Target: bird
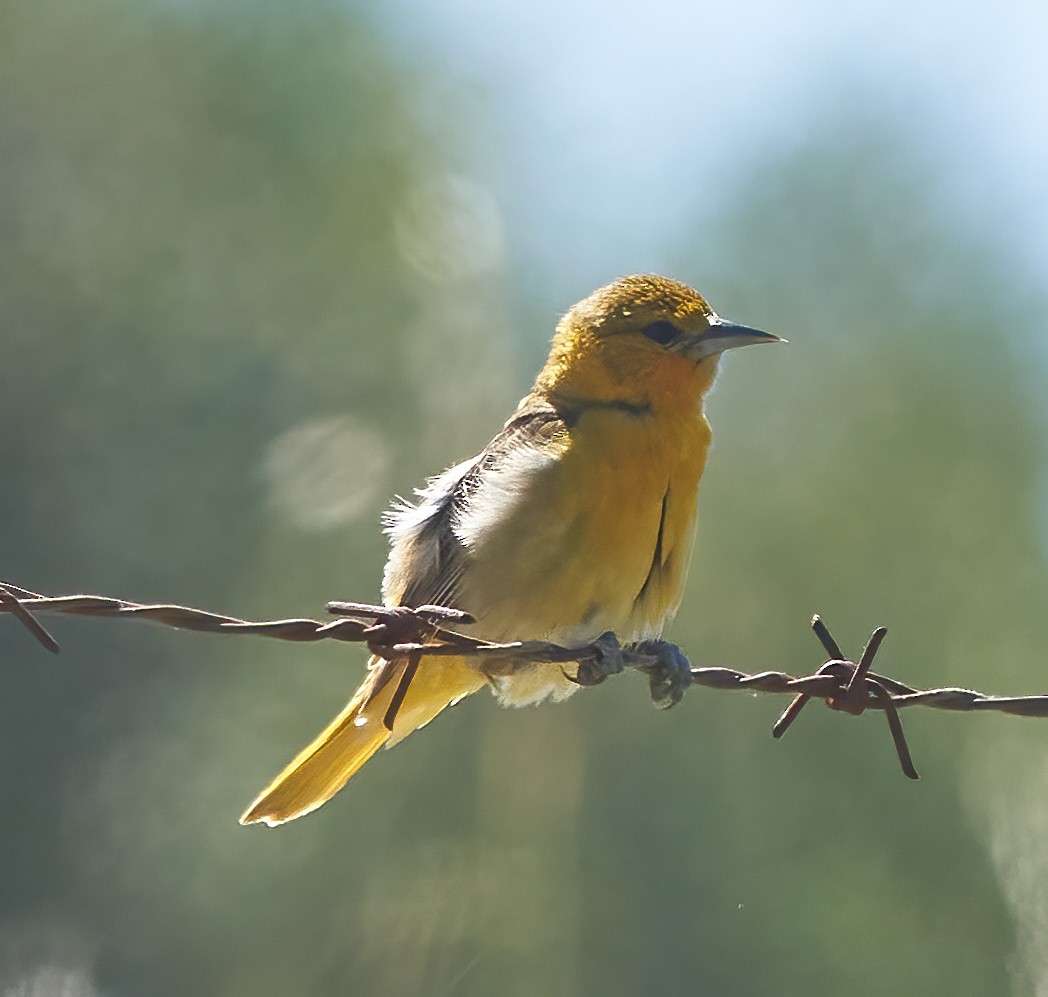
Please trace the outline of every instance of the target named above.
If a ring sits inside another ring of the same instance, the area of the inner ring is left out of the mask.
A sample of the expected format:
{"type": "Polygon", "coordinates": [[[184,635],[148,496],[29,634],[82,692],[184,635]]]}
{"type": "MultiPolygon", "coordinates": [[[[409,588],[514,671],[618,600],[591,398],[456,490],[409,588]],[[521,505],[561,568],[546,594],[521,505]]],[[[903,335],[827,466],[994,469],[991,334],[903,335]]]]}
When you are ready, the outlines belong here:
{"type": "MultiPolygon", "coordinates": [[[[440,605],[463,610],[476,620],[471,631],[490,641],[540,640],[580,647],[610,630],[626,643],[657,639],[680,606],[695,535],[697,493],[712,436],[703,405],[724,351],[752,344],[784,342],[777,336],[720,318],[697,291],[676,280],[651,274],[620,277],[571,307],[557,324],[547,359],[531,390],[482,452],[428,480],[413,502],[397,500],[384,519],[390,546],[381,592],[386,606],[440,605]]],[[[334,796],[380,747],[391,747],[465,697],[487,686],[503,706],[524,706],[567,699],[580,685],[561,664],[517,663],[511,668],[475,657],[429,657],[419,665],[372,656],[364,680],[343,710],[289,763],[243,814],[240,823],[276,826],[313,811],[334,796]]]]}

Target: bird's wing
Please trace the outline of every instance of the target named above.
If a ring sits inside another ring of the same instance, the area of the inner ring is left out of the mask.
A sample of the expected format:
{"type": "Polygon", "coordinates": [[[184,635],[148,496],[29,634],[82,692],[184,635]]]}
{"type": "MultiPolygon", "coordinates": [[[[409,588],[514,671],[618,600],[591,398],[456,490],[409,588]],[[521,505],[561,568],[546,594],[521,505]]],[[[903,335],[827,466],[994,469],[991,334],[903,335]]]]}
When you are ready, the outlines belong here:
{"type": "MultiPolygon", "coordinates": [[[[387,603],[414,606],[426,604],[446,605],[470,611],[472,607],[460,605],[463,573],[468,570],[471,557],[469,538],[462,528],[465,518],[477,514],[474,500],[483,485],[489,485],[509,463],[545,458],[569,430],[563,416],[548,400],[532,396],[526,397],[510,420],[479,455],[452,468],[427,483],[419,492],[417,504],[400,503],[386,515],[386,528],[392,547],[384,582],[384,596],[387,603]]],[[[498,503],[487,497],[491,515],[498,515],[498,503]]]]}

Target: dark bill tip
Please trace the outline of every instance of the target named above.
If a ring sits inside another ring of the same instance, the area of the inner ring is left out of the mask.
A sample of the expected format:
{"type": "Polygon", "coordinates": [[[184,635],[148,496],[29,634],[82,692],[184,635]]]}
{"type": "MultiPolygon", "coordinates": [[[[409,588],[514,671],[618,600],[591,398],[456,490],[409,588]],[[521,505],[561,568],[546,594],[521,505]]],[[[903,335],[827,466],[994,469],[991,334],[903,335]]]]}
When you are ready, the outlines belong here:
{"type": "Polygon", "coordinates": [[[763,343],[787,343],[785,339],[761,330],[717,318],[703,334],[695,338],[687,347],[687,352],[697,360],[716,355],[730,349],[763,343]]]}

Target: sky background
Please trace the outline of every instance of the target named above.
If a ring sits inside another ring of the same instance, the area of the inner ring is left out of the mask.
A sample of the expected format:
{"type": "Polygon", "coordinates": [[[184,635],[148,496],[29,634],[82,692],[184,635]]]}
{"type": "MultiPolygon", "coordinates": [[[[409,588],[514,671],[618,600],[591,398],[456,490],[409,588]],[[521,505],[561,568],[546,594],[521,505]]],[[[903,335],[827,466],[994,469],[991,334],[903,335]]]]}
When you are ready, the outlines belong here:
{"type": "Polygon", "coordinates": [[[694,223],[734,191],[736,179],[776,151],[798,144],[822,115],[856,106],[858,113],[890,116],[921,139],[947,198],[1042,281],[1048,280],[1048,29],[1048,8],[1039,3],[760,3],[673,3],[483,2],[451,1],[384,4],[381,15],[391,38],[410,62],[437,63],[475,100],[477,120],[492,136],[491,161],[476,161],[503,208],[514,252],[539,269],[558,301],[569,291],[557,281],[558,254],[585,261],[595,275],[665,267],[667,247],[694,233],[694,223]]]}

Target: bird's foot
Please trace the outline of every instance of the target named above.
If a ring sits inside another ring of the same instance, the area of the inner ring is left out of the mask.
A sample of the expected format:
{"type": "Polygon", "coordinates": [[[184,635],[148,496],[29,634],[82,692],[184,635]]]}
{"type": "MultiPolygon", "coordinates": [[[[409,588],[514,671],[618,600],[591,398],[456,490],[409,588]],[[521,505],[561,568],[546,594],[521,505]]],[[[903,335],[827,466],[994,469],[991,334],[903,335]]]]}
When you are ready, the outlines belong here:
{"type": "Polygon", "coordinates": [[[685,692],[692,684],[691,663],[681,649],[673,643],[659,639],[641,641],[629,650],[653,658],[652,663],[638,666],[641,671],[648,675],[652,700],[659,709],[671,708],[681,701],[685,692]]]}
{"type": "Polygon", "coordinates": [[[593,686],[603,683],[609,676],[621,673],[625,668],[625,661],[622,649],[614,633],[608,630],[592,642],[597,655],[579,662],[575,675],[568,675],[565,671],[565,676],[580,686],[593,686]]]}

